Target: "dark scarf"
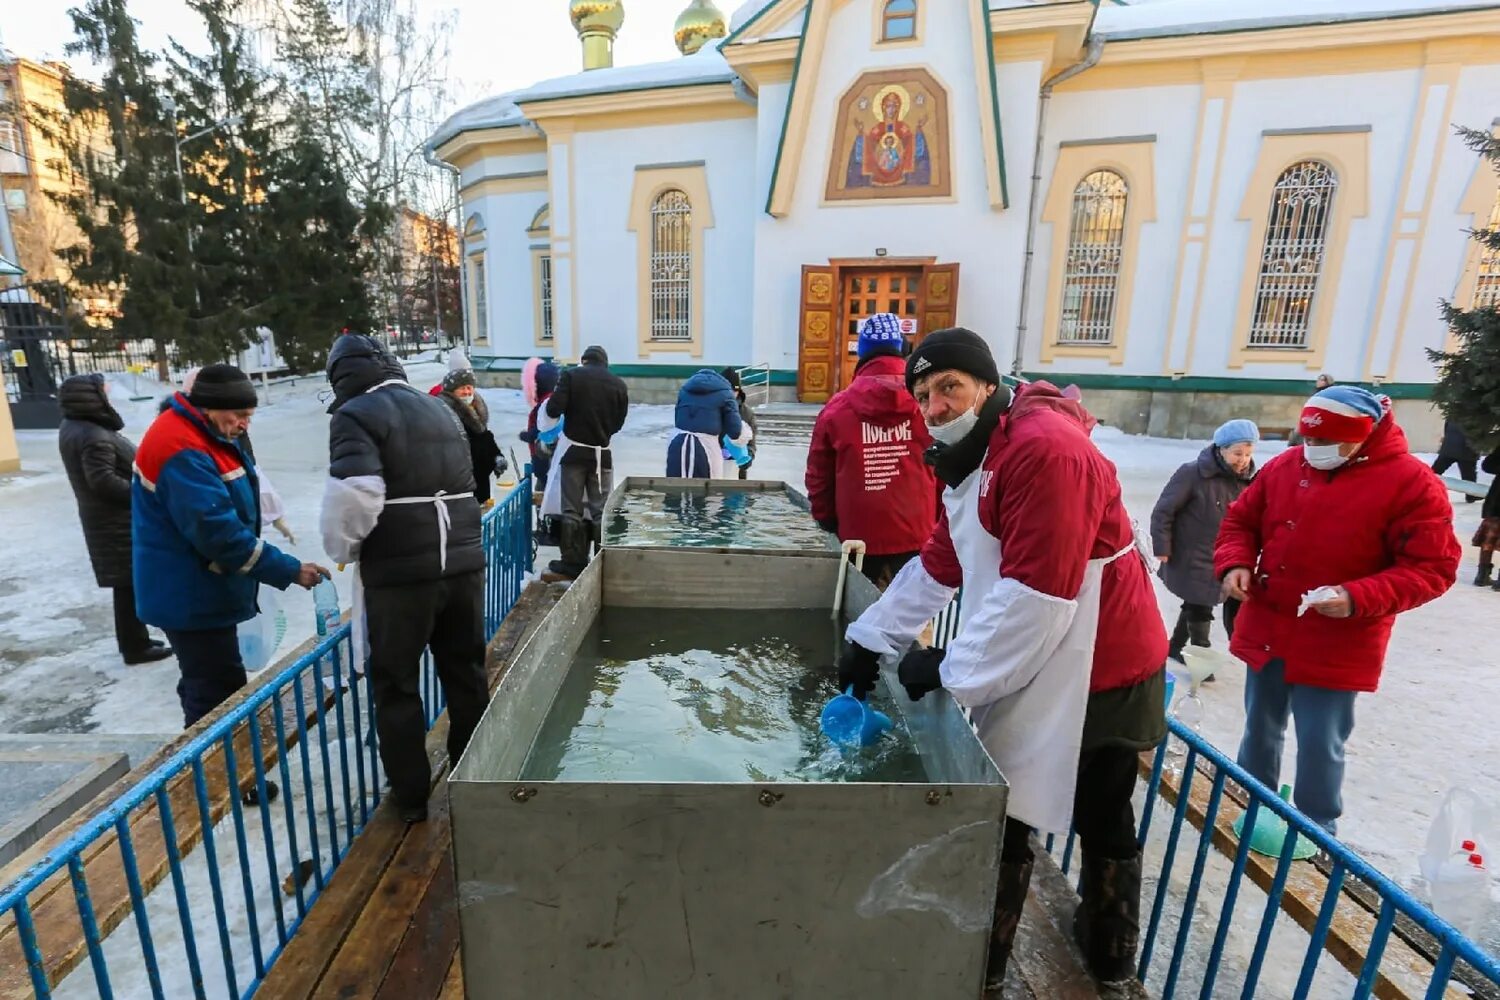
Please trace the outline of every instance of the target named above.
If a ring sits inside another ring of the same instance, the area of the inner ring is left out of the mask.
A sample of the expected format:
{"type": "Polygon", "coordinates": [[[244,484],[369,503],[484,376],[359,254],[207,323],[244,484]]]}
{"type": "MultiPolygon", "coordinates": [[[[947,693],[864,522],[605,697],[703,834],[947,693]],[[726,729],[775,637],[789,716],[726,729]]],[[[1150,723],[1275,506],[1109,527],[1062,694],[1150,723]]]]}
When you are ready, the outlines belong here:
{"type": "Polygon", "coordinates": [[[1013,398],[1013,393],[1009,387],[1001,385],[980,408],[976,425],[963,439],[951,446],[935,442],[924,455],[940,480],[950,487],[957,488],[981,464],[988,449],[991,436],[998,424],[1000,416],[1007,410],[1013,398]]]}

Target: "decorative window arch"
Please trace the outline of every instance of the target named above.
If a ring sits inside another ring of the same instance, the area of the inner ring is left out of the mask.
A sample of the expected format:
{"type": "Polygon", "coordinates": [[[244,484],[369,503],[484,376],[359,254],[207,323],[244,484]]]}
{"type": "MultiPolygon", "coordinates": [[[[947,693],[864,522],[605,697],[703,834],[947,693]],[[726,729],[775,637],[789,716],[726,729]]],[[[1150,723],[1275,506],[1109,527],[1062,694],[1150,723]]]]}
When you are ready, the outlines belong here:
{"type": "MultiPolygon", "coordinates": [[[[1475,285],[1471,301],[1471,308],[1500,308],[1500,251],[1488,246],[1478,245],[1475,285]]],[[[1490,214],[1487,229],[1493,230],[1500,227],[1500,192],[1497,192],[1490,214]]]]}
{"type": "Polygon", "coordinates": [[[1068,240],[1065,256],[1062,295],[1057,341],[1061,344],[1107,345],[1113,342],[1115,317],[1123,262],[1129,189],[1125,179],[1116,170],[1100,169],[1088,173],[1073,190],[1068,240]]]}
{"type": "Polygon", "coordinates": [[[1273,187],[1260,258],[1247,344],[1250,349],[1308,349],[1315,302],[1326,266],[1329,231],[1340,177],[1332,166],[1320,159],[1303,159],[1282,170],[1273,187]]]}
{"type": "Polygon", "coordinates": [[[885,0],[881,12],[881,24],[880,41],[912,41],[918,37],[917,19],[919,13],[918,0],[885,0]]]}
{"type": "Polygon", "coordinates": [[[692,205],[688,195],[679,188],[669,188],[656,195],[651,207],[650,294],[650,340],[675,343],[689,342],[692,338],[693,296],[693,270],[692,205]]]}
{"type": "Polygon", "coordinates": [[[470,215],[465,224],[464,233],[466,240],[471,240],[481,238],[485,234],[486,228],[482,215],[475,213],[470,215]]]}

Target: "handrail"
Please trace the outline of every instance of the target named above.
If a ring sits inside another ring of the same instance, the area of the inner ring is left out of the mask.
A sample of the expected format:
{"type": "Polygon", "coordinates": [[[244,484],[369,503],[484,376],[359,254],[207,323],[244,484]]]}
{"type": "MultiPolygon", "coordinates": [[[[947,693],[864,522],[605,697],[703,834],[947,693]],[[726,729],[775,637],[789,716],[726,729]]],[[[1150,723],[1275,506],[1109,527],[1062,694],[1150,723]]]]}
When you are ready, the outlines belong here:
{"type": "MultiPolygon", "coordinates": [[[[155,998],[177,994],[174,982],[197,996],[205,995],[205,976],[221,974],[230,997],[254,993],[382,798],[380,766],[374,740],[374,706],[370,678],[351,663],[350,626],[346,623],[250,691],[0,890],[0,913],[14,922],[0,925],[0,978],[9,993],[22,988],[22,970],[40,999],[74,970],[81,974],[82,953],[42,933],[41,918],[81,931],[99,996],[112,997],[112,973],[139,977],[155,998]],[[206,870],[223,969],[199,961],[188,881],[206,870]],[[166,966],[159,937],[175,929],[158,925],[156,886],[169,876],[186,969],[166,966]],[[138,943],[128,968],[112,967],[104,942],[127,916],[133,917],[138,943]],[[258,830],[239,794],[253,777],[243,776],[235,746],[247,733],[260,821],[258,830]],[[135,840],[158,837],[148,817],[154,807],[165,857],[144,865],[135,840]],[[248,948],[231,934],[229,913],[242,903],[250,927],[248,948]],[[232,814],[233,846],[220,857],[216,826],[232,814]],[[272,768],[280,778],[280,804],[272,803],[268,794],[272,768]],[[275,911],[272,931],[258,926],[257,913],[275,911]],[[282,892],[295,896],[295,913],[287,919],[282,892]],[[122,875],[120,888],[91,869],[122,875]],[[291,872],[285,889],[280,876],[283,861],[291,872]],[[275,946],[263,949],[262,933],[271,933],[275,946]],[[67,886],[72,888],[73,907],[67,908],[67,886]],[[117,852],[100,847],[110,840],[117,852]]],[[[486,565],[485,632],[491,637],[519,598],[531,560],[530,471],[481,522],[486,565]]],[[[441,715],[444,699],[429,655],[423,654],[421,689],[429,729],[441,715]]]]}
{"type": "Polygon", "coordinates": [[[741,383],[741,388],[751,406],[764,405],[770,402],[772,367],[769,362],[761,362],[737,369],[741,383]],[[758,390],[761,398],[758,404],[752,400],[752,390],[758,390]]]}

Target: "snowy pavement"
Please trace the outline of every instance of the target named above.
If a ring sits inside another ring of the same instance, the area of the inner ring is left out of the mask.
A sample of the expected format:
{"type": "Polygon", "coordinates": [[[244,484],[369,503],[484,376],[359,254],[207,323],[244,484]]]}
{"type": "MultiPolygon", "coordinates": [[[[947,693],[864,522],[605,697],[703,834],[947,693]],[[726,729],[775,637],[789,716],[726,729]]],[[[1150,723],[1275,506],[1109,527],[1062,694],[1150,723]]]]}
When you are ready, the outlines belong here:
{"type": "MultiPolygon", "coordinates": [[[[1477,556],[1467,543],[1479,521],[1479,505],[1456,504],[1456,530],[1465,549],[1459,584],[1439,601],[1398,618],[1380,692],[1358,700],[1356,729],[1349,745],[1343,838],[1402,883],[1411,881],[1431,817],[1450,783],[1469,786],[1500,810],[1500,731],[1492,724],[1493,706],[1500,703],[1500,594],[1471,587],[1477,556]]],[[[109,595],[95,586],[53,432],[23,431],[18,433],[26,476],[0,480],[0,733],[35,732],[163,733],[180,729],[175,662],[126,668],[114,649],[109,595]]],[[[327,462],[327,420],[321,378],[271,386],[272,404],[258,410],[251,431],[259,462],[286,501],[299,557],[327,563],[316,530],[327,462]]],[[[1119,468],[1129,509],[1144,524],[1166,478],[1201,449],[1203,442],[1134,437],[1103,427],[1094,438],[1119,468]]],[[[672,419],[671,406],[635,406],[615,448],[616,475],[661,475],[672,419]]],[[[1204,735],[1232,754],[1237,746],[1242,717],[1243,668],[1222,673],[1205,691],[1204,735]]],[[[524,425],[525,406],[518,391],[485,389],[493,427],[503,446],[525,456],[516,434],[524,425]]],[[[753,475],[802,486],[806,448],[769,442],[760,448],[753,475]]],[[[282,652],[313,632],[312,597],[294,588],[282,597],[289,625],[282,652]]],[[[129,436],[138,440],[153,415],[161,387],[147,399],[131,402],[128,383],[113,387],[129,436]]],[[[424,361],[409,366],[412,382],[424,390],[439,379],[444,366],[424,361]]],[[[1178,604],[1159,586],[1162,614],[1174,621],[1178,604]]],[[[1263,444],[1257,457],[1263,462],[1283,446],[1263,444]]],[[[1289,732],[1286,774],[1289,778],[1295,738],[1289,732]]],[[[1225,639],[1216,623],[1216,644],[1225,639]]]]}

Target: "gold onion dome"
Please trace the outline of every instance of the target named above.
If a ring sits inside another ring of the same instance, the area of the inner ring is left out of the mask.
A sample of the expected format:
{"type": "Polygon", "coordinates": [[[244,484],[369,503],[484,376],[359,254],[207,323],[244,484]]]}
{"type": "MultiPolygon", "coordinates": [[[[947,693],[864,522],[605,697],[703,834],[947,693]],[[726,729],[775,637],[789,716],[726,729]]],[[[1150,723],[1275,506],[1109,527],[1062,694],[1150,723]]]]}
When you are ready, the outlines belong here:
{"type": "Polygon", "coordinates": [[[622,0],[570,0],[569,9],[572,22],[579,33],[592,32],[605,32],[612,36],[618,32],[623,24],[624,13],[622,0]]]}
{"type": "Polygon", "coordinates": [[[679,51],[686,55],[696,53],[708,40],[723,38],[727,33],[726,16],[708,0],[693,0],[690,4],[677,18],[674,28],[674,38],[679,51]]]}

